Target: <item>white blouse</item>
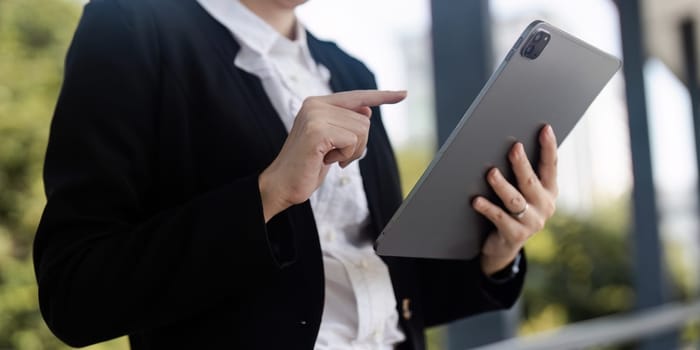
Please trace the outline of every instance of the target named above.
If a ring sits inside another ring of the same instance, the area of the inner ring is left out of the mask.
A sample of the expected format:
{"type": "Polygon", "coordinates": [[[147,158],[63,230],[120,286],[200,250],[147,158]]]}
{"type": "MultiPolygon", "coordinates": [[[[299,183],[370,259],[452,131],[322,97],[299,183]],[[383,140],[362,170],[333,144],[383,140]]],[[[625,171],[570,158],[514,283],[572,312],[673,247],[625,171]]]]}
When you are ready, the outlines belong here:
{"type": "MultiPolygon", "coordinates": [[[[342,170],[336,163],[332,165],[323,183],[310,198],[313,213],[320,237],[325,275],[325,294],[324,309],[320,329],[315,346],[316,350],[382,349],[391,350],[396,343],[403,341],[405,337],[399,327],[394,293],[387,267],[375,253],[365,231],[370,223],[369,211],[357,160],[342,170]]],[[[289,132],[304,99],[310,96],[326,95],[332,93],[329,86],[330,74],[326,68],[314,61],[307,46],[305,28],[297,23],[296,41],[289,41],[237,0],[197,0],[209,14],[229,29],[241,47],[233,63],[239,68],[259,77],[266,92],[278,114],[289,132]]]]}

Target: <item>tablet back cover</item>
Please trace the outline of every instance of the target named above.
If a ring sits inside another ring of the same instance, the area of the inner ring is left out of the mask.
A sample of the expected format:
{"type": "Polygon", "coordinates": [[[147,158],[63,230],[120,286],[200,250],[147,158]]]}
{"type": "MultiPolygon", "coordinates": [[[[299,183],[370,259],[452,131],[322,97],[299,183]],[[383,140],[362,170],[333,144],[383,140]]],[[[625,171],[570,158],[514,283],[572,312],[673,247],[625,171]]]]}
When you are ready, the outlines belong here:
{"type": "Polygon", "coordinates": [[[472,104],[411,192],[385,228],[375,244],[378,255],[450,259],[470,259],[478,256],[485,234],[495,229],[488,221],[472,209],[471,200],[478,195],[484,195],[495,203],[501,204],[486,182],[485,175],[490,168],[497,167],[512,181],[514,177],[506,154],[516,141],[522,142],[535,170],[539,153],[538,132],[546,124],[551,124],[560,144],[574,127],[603,88],[620,67],[621,61],[545,22],[535,21],[527,28],[472,104]],[[529,38],[539,31],[545,31],[552,36],[539,57],[532,59],[523,56],[522,51],[529,38]]]}

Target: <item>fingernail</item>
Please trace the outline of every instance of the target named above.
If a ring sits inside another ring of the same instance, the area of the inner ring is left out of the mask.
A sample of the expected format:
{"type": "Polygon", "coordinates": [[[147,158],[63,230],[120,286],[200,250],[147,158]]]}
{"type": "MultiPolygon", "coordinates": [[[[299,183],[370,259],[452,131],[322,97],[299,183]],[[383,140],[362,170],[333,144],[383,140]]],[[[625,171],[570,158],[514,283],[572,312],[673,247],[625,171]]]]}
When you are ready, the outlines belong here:
{"type": "Polygon", "coordinates": [[[476,197],[473,202],[473,206],[477,208],[483,205],[483,199],[480,197],[476,197]]]}
{"type": "Polygon", "coordinates": [[[490,174],[489,178],[494,181],[498,179],[500,174],[500,172],[498,168],[493,168],[490,173],[490,174]]]}
{"type": "Polygon", "coordinates": [[[519,154],[524,156],[525,154],[524,146],[523,144],[519,142],[517,146],[517,150],[519,154]]]}
{"type": "Polygon", "coordinates": [[[551,125],[547,125],[547,129],[546,131],[548,135],[548,136],[553,137],[554,137],[554,133],[553,129],[551,125]]]}

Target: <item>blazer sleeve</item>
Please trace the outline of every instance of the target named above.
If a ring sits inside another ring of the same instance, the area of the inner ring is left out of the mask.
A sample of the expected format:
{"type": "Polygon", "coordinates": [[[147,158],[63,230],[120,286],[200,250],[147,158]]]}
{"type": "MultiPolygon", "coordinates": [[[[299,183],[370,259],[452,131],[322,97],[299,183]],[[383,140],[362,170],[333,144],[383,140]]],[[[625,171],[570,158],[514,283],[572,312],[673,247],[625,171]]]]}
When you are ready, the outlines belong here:
{"type": "Polygon", "coordinates": [[[47,203],[34,242],[34,258],[41,312],[49,327],[61,339],[71,346],[83,346],[131,333],[155,328],[215,307],[222,299],[245,295],[281,273],[268,241],[256,174],[232,180],[229,184],[167,209],[154,209],[147,196],[154,182],[154,169],[159,66],[157,36],[152,22],[134,19],[134,12],[111,0],[94,0],[86,7],[66,59],[65,78],[52,123],[44,170],[47,203]]]}
{"type": "Polygon", "coordinates": [[[479,258],[464,261],[425,259],[421,259],[418,263],[422,305],[425,315],[426,328],[446,323],[480,313],[502,309],[507,309],[513,306],[520,295],[523,285],[527,267],[524,251],[522,251],[518,273],[507,281],[499,282],[490,279],[481,270],[479,258]]]}

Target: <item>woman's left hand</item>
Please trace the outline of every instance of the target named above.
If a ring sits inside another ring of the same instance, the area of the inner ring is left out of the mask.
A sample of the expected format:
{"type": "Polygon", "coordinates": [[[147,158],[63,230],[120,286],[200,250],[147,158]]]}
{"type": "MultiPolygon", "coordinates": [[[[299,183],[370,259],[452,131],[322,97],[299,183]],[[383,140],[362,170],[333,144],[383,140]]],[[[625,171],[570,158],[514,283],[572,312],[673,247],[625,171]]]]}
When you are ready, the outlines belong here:
{"type": "Polygon", "coordinates": [[[475,210],[488,218],[496,227],[496,231],[489,235],[482,249],[481,266],[484,273],[489,276],[503,269],[513,261],[523,246],[530,237],[544,228],[546,221],[555,213],[555,203],[558,195],[557,176],[557,141],[551,126],[547,125],[540,132],[539,139],[541,146],[541,154],[537,174],[533,169],[528,159],[522,144],[517,142],[512,148],[509,154],[509,159],[517,180],[517,186],[508,182],[497,168],[491,169],[487,175],[487,180],[505,206],[505,210],[483,197],[477,197],[472,204],[475,210]]]}

